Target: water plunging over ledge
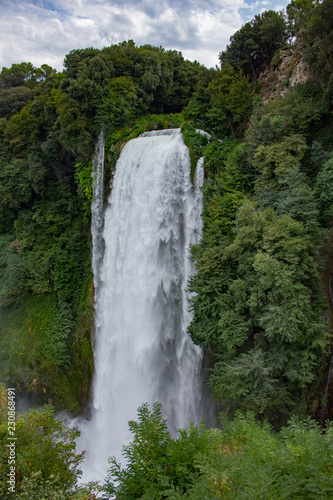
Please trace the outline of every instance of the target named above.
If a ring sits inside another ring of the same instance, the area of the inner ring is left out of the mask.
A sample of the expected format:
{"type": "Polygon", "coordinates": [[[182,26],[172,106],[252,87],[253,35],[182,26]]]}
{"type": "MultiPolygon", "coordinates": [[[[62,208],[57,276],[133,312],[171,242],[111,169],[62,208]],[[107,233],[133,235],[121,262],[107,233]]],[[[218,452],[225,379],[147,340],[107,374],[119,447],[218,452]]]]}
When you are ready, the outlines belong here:
{"type": "MultiPolygon", "coordinates": [[[[83,481],[105,478],[108,457],[114,455],[119,459],[122,446],[131,440],[127,421],[136,418],[138,407],[144,402],[160,402],[171,432],[175,433],[178,428],[187,426],[190,421],[198,422],[202,417],[202,382],[200,374],[202,351],[193,344],[186,332],[191,317],[186,289],[189,277],[194,271],[189,255],[189,244],[198,242],[202,231],[202,193],[203,173],[202,160],[197,165],[194,186],[190,181],[190,156],[179,129],[145,133],[126,144],[117,163],[111,194],[105,213],[103,239],[98,235],[103,227],[100,216],[104,207],[96,201],[98,190],[94,191],[92,226],[93,242],[93,265],[95,289],[95,336],[94,355],[95,371],[93,384],[92,417],[82,432],[81,445],[87,451],[83,481]]],[[[95,165],[104,164],[104,150],[100,146],[96,151],[95,165]]]]}

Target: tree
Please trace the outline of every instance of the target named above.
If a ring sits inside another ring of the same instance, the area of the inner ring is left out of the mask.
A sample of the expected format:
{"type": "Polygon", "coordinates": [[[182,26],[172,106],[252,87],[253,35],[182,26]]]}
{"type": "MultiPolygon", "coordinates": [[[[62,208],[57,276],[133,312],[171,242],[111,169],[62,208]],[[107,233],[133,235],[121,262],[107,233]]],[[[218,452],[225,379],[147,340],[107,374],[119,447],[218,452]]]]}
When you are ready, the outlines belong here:
{"type": "Polygon", "coordinates": [[[9,89],[9,88],[25,86],[29,88],[34,88],[39,82],[44,80],[48,77],[55,74],[56,70],[45,64],[42,65],[41,68],[36,68],[29,62],[23,62],[19,64],[14,64],[9,68],[3,67],[3,68],[0,74],[0,88],[4,88],[9,89]]]}
{"type": "Polygon", "coordinates": [[[313,21],[309,26],[305,33],[305,39],[306,47],[304,53],[304,58],[309,64],[311,73],[313,78],[322,82],[327,82],[332,73],[333,63],[333,37],[332,33],[333,21],[333,0],[324,0],[320,3],[318,3],[313,13],[313,21]]]}
{"type": "Polygon", "coordinates": [[[325,226],[330,226],[332,222],[333,218],[333,196],[332,191],[327,187],[332,185],[333,181],[333,156],[327,161],[325,162],[317,176],[314,190],[319,202],[319,209],[322,222],[325,226]]]}
{"type": "Polygon", "coordinates": [[[229,64],[225,64],[220,72],[217,73],[215,77],[209,85],[208,90],[210,94],[210,107],[207,114],[211,130],[220,131],[224,129],[230,129],[231,133],[236,136],[241,134],[250,115],[252,108],[252,88],[247,77],[243,76],[242,72],[236,70],[229,64]]]}
{"type": "MultiPolygon", "coordinates": [[[[26,490],[25,482],[29,479],[35,479],[40,486],[46,486],[49,480],[53,483],[53,487],[60,489],[69,489],[76,485],[77,479],[81,473],[79,466],[83,459],[83,453],[77,453],[75,440],[79,434],[77,428],[69,429],[62,421],[55,418],[53,408],[49,405],[40,410],[31,410],[19,416],[16,421],[15,434],[16,439],[15,444],[15,488],[17,493],[21,494],[21,489],[26,490]]],[[[8,460],[10,452],[7,439],[8,433],[7,420],[3,419],[0,426],[1,454],[1,462],[3,466],[0,472],[0,485],[2,498],[12,498],[9,492],[7,483],[10,464],[8,460]]],[[[2,405],[6,402],[3,398],[2,405]]]]}
{"type": "MultiPolygon", "coordinates": [[[[237,412],[232,422],[222,415],[221,421],[223,429],[207,429],[202,426],[178,430],[178,437],[169,441],[167,465],[162,469],[158,467],[161,457],[155,456],[143,458],[141,454],[132,454],[129,465],[122,470],[122,475],[117,468],[115,476],[119,478],[118,488],[110,490],[110,480],[113,476],[113,466],[109,471],[108,479],[105,486],[107,493],[111,493],[117,500],[134,498],[139,499],[159,500],[168,498],[174,500],[185,498],[191,500],[223,498],[232,500],[281,499],[310,500],[314,499],[329,500],[333,490],[333,462],[331,450],[333,442],[333,427],[329,423],[324,432],[316,422],[308,418],[304,422],[294,418],[277,434],[267,422],[257,421],[252,412],[241,413],[237,412]],[[143,476],[147,465],[150,473],[140,489],[135,481],[143,476]]],[[[136,438],[140,432],[137,428],[131,444],[123,449],[153,449],[160,432],[151,433],[145,432],[144,439],[140,444],[136,438]]],[[[147,416],[146,429],[157,430],[154,410],[147,416]]],[[[142,410],[146,405],[139,407],[140,427],[142,410]]]]}
{"type": "Polygon", "coordinates": [[[92,138],[90,133],[88,130],[88,121],[85,115],[81,111],[79,103],[68,96],[68,94],[63,93],[58,89],[53,89],[52,93],[54,100],[57,113],[57,120],[59,128],[59,141],[66,149],[73,152],[79,150],[82,155],[92,150],[92,138]]]}
{"type": "Polygon", "coordinates": [[[302,222],[305,228],[317,238],[319,235],[319,211],[317,207],[317,203],[313,190],[311,189],[309,180],[305,174],[301,172],[298,167],[292,167],[283,179],[279,180],[279,188],[278,201],[276,207],[277,214],[286,214],[295,220],[302,222]]]}
{"type": "Polygon", "coordinates": [[[124,499],[128,500],[141,498],[144,493],[151,491],[153,496],[156,490],[167,483],[165,470],[168,468],[168,449],[172,439],[167,427],[166,421],[161,417],[161,404],[155,403],[151,412],[147,403],[141,406],[138,410],[138,422],[134,421],[129,421],[129,428],[134,436],[133,441],[127,446],[123,447],[123,455],[126,460],[126,467],[122,469],[120,463],[119,465],[114,457],[110,459],[110,467],[106,482],[106,491],[110,494],[116,494],[117,499],[124,499]]]}
{"type": "Polygon", "coordinates": [[[264,104],[260,103],[256,105],[250,120],[250,125],[245,134],[245,138],[248,146],[250,160],[253,161],[254,155],[259,145],[267,146],[273,143],[285,141],[293,141],[287,137],[299,135],[303,137],[305,143],[307,138],[312,132],[313,128],[318,122],[320,115],[320,111],[311,96],[304,95],[297,86],[285,95],[264,104]]]}
{"type": "Polygon", "coordinates": [[[0,117],[9,118],[13,115],[19,112],[27,103],[33,99],[34,91],[24,86],[15,86],[17,87],[6,88],[4,89],[0,88],[0,117]]]}
{"type": "Polygon", "coordinates": [[[263,68],[269,64],[274,54],[285,42],[287,38],[286,24],[282,14],[274,11],[266,11],[262,14],[256,15],[252,21],[247,23],[230,38],[230,43],[225,51],[222,51],[219,56],[222,68],[227,62],[241,71],[252,79],[256,79],[263,68]]]}
{"type": "Polygon", "coordinates": [[[287,414],[292,408],[303,406],[303,389],[311,384],[321,363],[325,345],[326,331],[323,314],[324,306],[320,298],[316,264],[313,257],[314,245],[303,224],[292,219],[287,215],[278,215],[271,209],[259,212],[252,203],[246,202],[240,208],[234,224],[236,231],[232,238],[222,231],[212,239],[208,233],[193,253],[198,273],[192,278],[190,290],[197,293],[192,300],[194,317],[189,329],[193,341],[210,351],[215,361],[210,383],[225,409],[249,408],[257,413],[274,419],[279,415],[287,414]]]}
{"type": "Polygon", "coordinates": [[[210,103],[210,94],[208,88],[210,82],[214,79],[216,75],[216,71],[212,69],[208,71],[200,70],[197,85],[188,104],[183,111],[185,119],[195,121],[199,127],[204,128],[209,126],[206,119],[206,113],[209,107],[210,103]]]}
{"type": "Polygon", "coordinates": [[[258,147],[254,156],[253,167],[261,174],[256,181],[256,188],[257,192],[265,186],[274,185],[280,180],[294,167],[300,167],[302,158],[303,158],[307,147],[306,143],[303,137],[299,134],[295,134],[285,138],[283,141],[265,145],[263,144],[258,147]]]}
{"type": "Polygon", "coordinates": [[[194,500],[201,498],[224,498],[232,500],[278,499],[309,500],[318,499],[327,500],[331,497],[333,489],[332,470],[333,464],[330,450],[332,446],[333,428],[330,424],[324,433],[315,421],[308,419],[302,422],[295,418],[291,419],[286,427],[276,434],[266,422],[262,423],[256,421],[251,411],[245,414],[237,413],[235,419],[229,422],[225,419],[222,420],[224,432],[218,436],[219,445],[214,447],[206,454],[198,457],[200,476],[187,497],[194,500]]]}
{"type": "Polygon", "coordinates": [[[203,425],[196,427],[191,423],[187,429],[178,429],[178,439],[173,439],[167,429],[166,422],[162,416],[160,403],[155,403],[151,412],[146,402],[138,410],[138,421],[129,421],[129,427],[133,435],[133,441],[128,445],[123,447],[123,455],[126,460],[124,468],[113,457],[109,459],[110,466],[104,487],[105,491],[119,500],[144,499],[179,498],[187,495],[198,476],[196,460],[200,455],[205,456],[210,449],[216,444],[216,432],[207,430],[203,425]]]}
{"type": "Polygon", "coordinates": [[[137,89],[131,77],[122,76],[120,77],[115,77],[111,79],[108,89],[108,94],[104,99],[100,107],[99,113],[101,116],[101,121],[108,124],[108,126],[111,130],[117,128],[126,124],[135,116],[137,103],[138,99],[137,94],[137,89]]]}
{"type": "MultiPolygon", "coordinates": [[[[88,118],[94,117],[99,106],[101,99],[105,97],[110,80],[115,74],[112,62],[103,57],[103,53],[99,52],[94,55],[88,49],[84,51],[81,50],[77,51],[82,59],[74,65],[72,61],[69,65],[69,59],[64,60],[68,68],[61,83],[60,88],[69,95],[73,103],[79,106],[81,112],[88,118]]],[[[74,54],[72,51],[71,56],[70,60],[73,58],[74,54]]]]}
{"type": "Polygon", "coordinates": [[[319,0],[292,0],[287,6],[288,26],[290,33],[291,37],[297,36],[297,39],[302,39],[305,30],[311,25],[316,6],[319,4],[319,0]]]}
{"type": "Polygon", "coordinates": [[[25,157],[28,149],[34,142],[38,141],[38,119],[30,113],[31,103],[29,103],[21,109],[19,113],[13,116],[9,119],[4,132],[4,139],[10,147],[10,151],[19,158],[25,157]]]}

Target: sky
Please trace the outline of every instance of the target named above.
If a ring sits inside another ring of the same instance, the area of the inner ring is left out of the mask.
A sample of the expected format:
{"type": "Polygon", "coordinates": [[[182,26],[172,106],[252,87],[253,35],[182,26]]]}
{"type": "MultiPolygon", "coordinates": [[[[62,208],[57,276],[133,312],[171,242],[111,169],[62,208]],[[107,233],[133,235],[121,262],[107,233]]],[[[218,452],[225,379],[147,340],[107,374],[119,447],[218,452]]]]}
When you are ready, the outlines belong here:
{"type": "Polygon", "coordinates": [[[30,62],[37,67],[45,63],[62,72],[64,57],[70,50],[91,47],[98,49],[132,39],[137,46],[148,44],[182,52],[185,59],[195,60],[207,67],[215,67],[218,63],[218,54],[227,47],[230,37],[244,24],[258,14],[266,10],[284,10],[289,0],[199,0],[49,0],[0,0],[0,67],[10,67],[13,63],[30,62]]]}

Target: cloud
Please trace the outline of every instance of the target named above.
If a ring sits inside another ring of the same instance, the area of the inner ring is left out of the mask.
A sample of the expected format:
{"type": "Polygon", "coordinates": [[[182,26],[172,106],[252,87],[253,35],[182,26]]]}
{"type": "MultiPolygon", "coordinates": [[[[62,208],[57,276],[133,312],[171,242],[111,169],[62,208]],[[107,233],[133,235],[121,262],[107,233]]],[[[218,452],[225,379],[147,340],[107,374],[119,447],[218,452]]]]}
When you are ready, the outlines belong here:
{"type": "Polygon", "coordinates": [[[255,14],[266,8],[272,8],[270,0],[263,0],[248,4],[243,0],[126,0],[122,1],[104,0],[55,0],[51,1],[33,0],[0,0],[0,64],[7,67],[14,63],[29,61],[38,66],[45,63],[61,70],[64,57],[71,49],[90,47],[100,48],[126,40],[133,39],[137,45],[148,44],[181,51],[186,59],[196,60],[209,67],[218,63],[218,53],[225,48],[231,35],[255,14]]]}

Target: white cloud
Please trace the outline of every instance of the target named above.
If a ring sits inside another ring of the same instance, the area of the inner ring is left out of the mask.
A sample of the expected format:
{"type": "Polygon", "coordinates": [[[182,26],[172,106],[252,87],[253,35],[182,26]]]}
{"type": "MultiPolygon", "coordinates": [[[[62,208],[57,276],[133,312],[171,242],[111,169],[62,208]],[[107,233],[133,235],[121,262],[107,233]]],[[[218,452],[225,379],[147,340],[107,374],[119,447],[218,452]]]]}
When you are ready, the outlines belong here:
{"type": "Polygon", "coordinates": [[[96,26],[94,20],[90,19],[82,18],[77,18],[73,20],[74,26],[85,28],[92,27],[96,26]]]}
{"type": "Polygon", "coordinates": [[[122,1],[104,0],[53,0],[48,1],[38,0],[0,0],[0,66],[7,66],[24,61],[30,61],[37,66],[46,63],[61,70],[64,57],[71,49],[91,47],[99,48],[133,38],[137,45],[150,44],[181,51],[186,58],[196,60],[209,67],[218,63],[218,53],[226,47],[230,37],[242,24],[264,8],[273,8],[270,0],[260,0],[248,5],[244,0],[126,0],[122,1]]]}

